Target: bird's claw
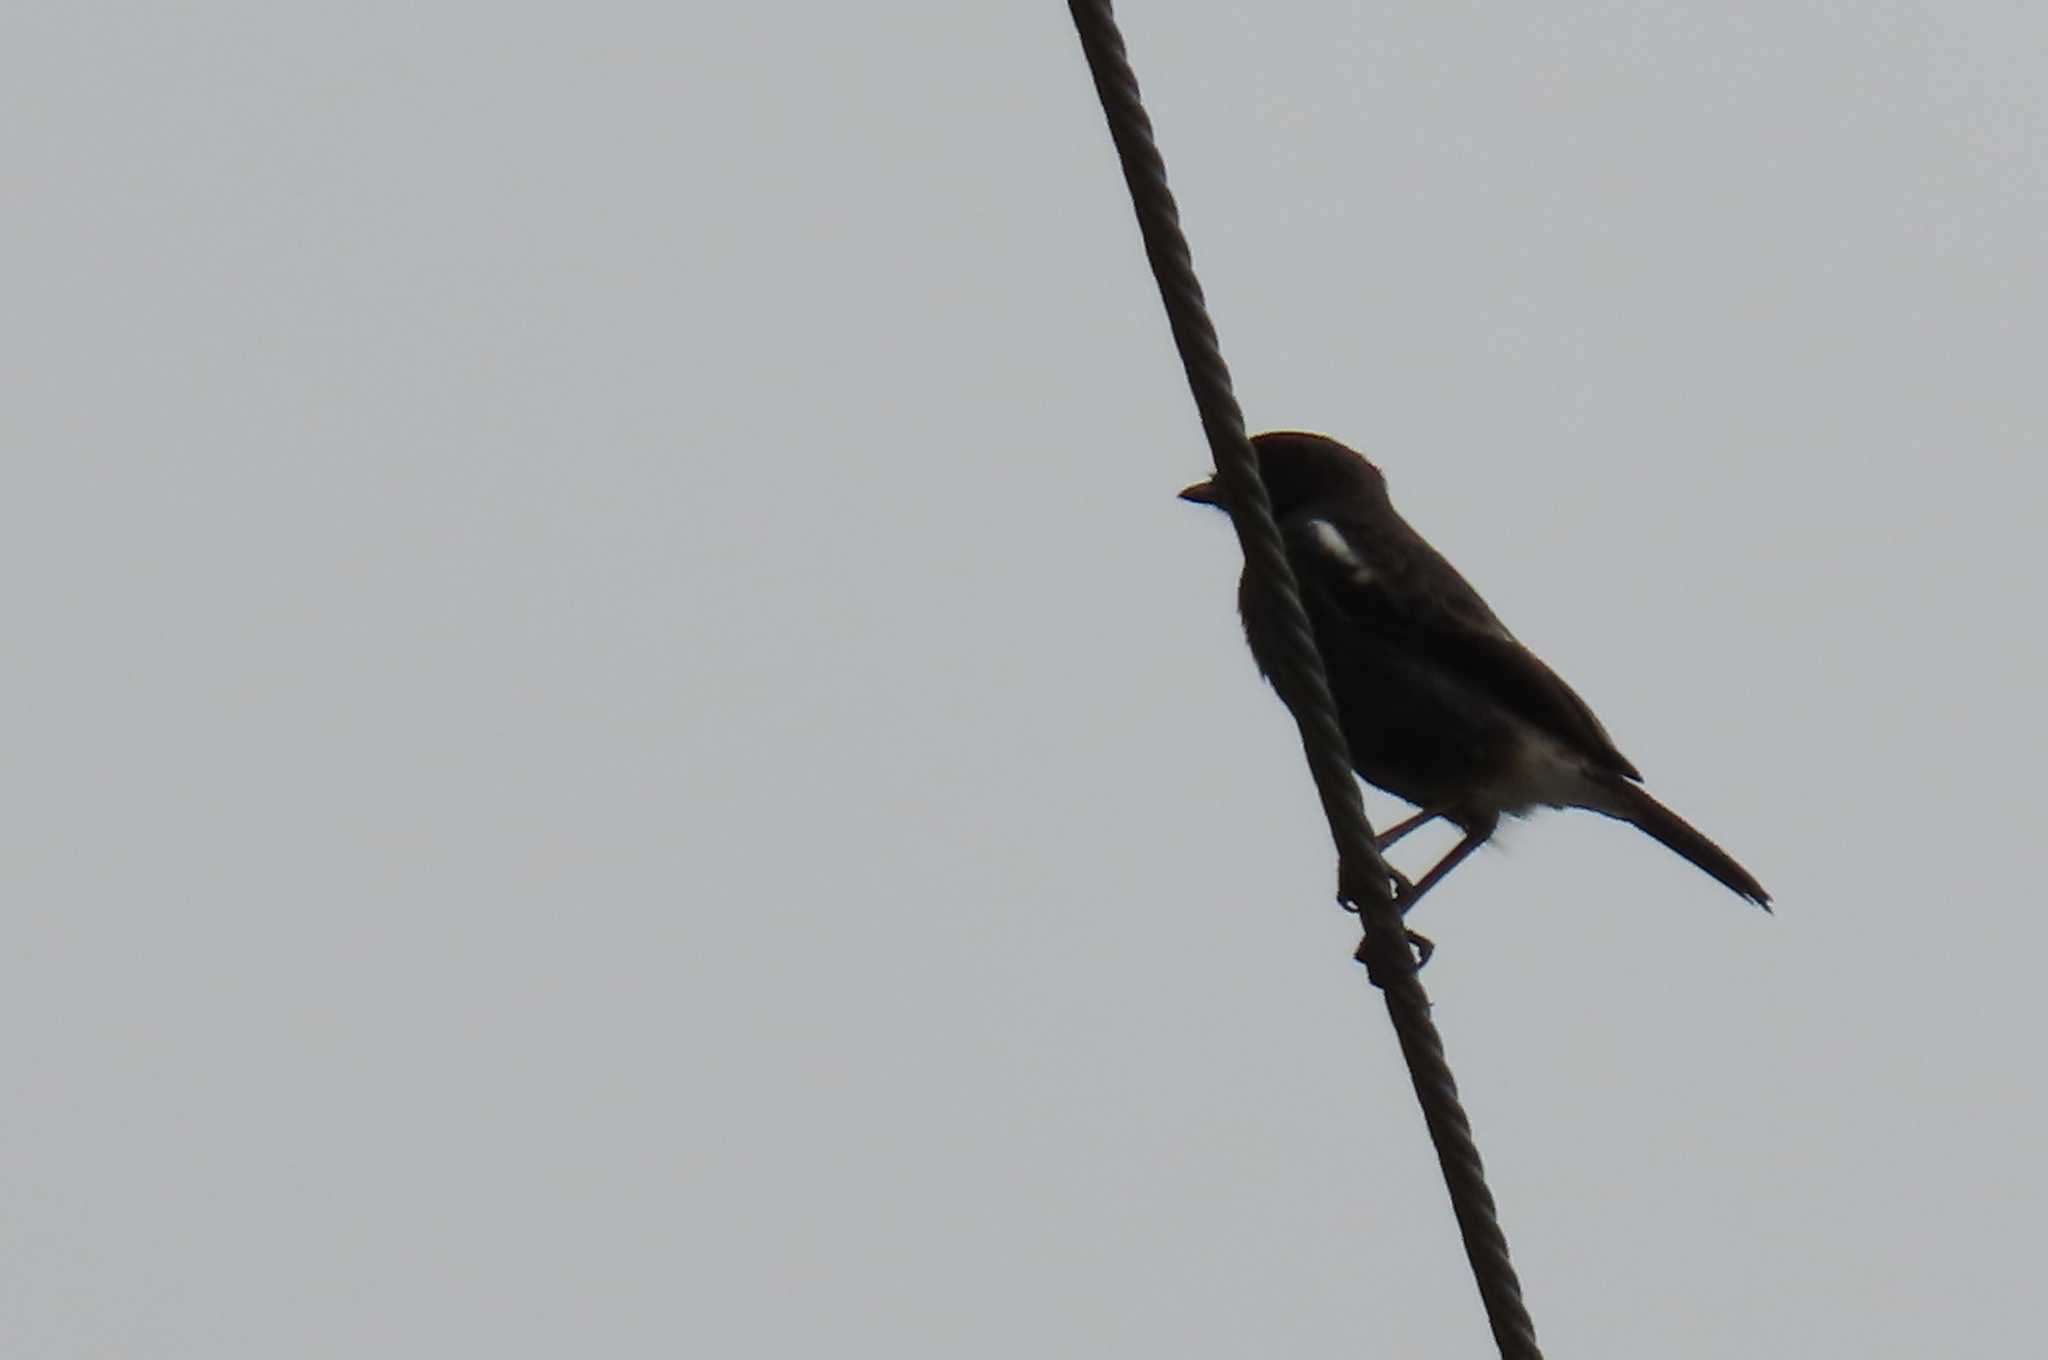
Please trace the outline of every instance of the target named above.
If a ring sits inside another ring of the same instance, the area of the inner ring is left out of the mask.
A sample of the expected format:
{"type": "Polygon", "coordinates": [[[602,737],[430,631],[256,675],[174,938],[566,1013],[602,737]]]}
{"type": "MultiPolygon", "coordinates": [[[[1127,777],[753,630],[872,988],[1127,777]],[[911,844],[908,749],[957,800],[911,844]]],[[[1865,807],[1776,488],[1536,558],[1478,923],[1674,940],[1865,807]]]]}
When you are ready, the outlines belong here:
{"type": "MultiPolygon", "coordinates": [[[[1409,878],[1383,859],[1381,863],[1392,886],[1391,900],[1395,906],[1406,912],[1405,903],[1414,893],[1414,885],[1409,878]]],[[[1347,891],[1341,870],[1336,900],[1342,908],[1355,914],[1358,910],[1353,895],[1347,891]]]]}
{"type": "MultiPolygon", "coordinates": [[[[1393,866],[1381,861],[1392,887],[1392,904],[1404,915],[1415,893],[1414,885],[1410,879],[1393,866]]],[[[1435,945],[1428,937],[1404,927],[1405,942],[1415,955],[1414,967],[1419,969],[1427,964],[1435,951],[1435,945]]],[[[1358,908],[1339,882],[1338,903],[1346,910],[1358,915],[1358,908]]],[[[1355,955],[1358,962],[1371,966],[1367,942],[1362,941],[1355,955]]]]}
{"type": "MultiPolygon", "coordinates": [[[[1419,970],[1428,964],[1436,949],[1432,940],[1418,932],[1404,929],[1405,942],[1414,954],[1414,969],[1419,970]]],[[[1362,940],[1354,956],[1359,963],[1364,964],[1370,969],[1372,965],[1370,940],[1362,940]]]]}

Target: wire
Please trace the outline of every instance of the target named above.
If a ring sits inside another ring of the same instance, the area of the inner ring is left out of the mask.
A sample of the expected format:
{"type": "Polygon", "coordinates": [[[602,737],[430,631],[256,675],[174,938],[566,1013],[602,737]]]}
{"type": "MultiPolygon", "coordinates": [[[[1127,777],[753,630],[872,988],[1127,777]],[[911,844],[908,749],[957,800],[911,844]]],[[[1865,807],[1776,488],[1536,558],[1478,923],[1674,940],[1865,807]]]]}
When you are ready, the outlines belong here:
{"type": "Polygon", "coordinates": [[[1417,971],[1415,952],[1392,899],[1390,877],[1374,842],[1326,675],[1203,297],[1161,156],[1109,0],[1068,0],[1071,12],[1123,171],[1147,254],[1214,460],[1221,489],[1254,583],[1273,597],[1285,643],[1274,662],[1276,688],[1290,703],[1339,858],[1339,898],[1360,915],[1364,936],[1358,955],[1387,1004],[1443,1173],[1470,1263],[1503,1360],[1542,1360],[1471,1130],[1417,971]]]}

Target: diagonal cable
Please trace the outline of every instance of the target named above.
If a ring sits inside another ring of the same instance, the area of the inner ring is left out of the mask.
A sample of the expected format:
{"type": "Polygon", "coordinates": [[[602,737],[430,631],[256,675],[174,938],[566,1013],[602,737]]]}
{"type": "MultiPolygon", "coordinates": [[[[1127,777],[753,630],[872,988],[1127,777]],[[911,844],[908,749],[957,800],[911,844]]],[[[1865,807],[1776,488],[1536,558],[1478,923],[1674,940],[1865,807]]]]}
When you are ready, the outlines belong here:
{"type": "Polygon", "coordinates": [[[1364,935],[1359,954],[1386,1001],[1443,1172],[1464,1245],[1503,1360],[1542,1360],[1481,1162],[1443,1048],[1362,802],[1322,662],[1208,314],[1160,155],[1109,0],[1068,1],[1121,164],[1145,247],[1215,462],[1219,482],[1252,578],[1275,599],[1286,639],[1275,669],[1276,688],[1290,703],[1339,857],[1339,896],[1360,914],[1364,935]]]}

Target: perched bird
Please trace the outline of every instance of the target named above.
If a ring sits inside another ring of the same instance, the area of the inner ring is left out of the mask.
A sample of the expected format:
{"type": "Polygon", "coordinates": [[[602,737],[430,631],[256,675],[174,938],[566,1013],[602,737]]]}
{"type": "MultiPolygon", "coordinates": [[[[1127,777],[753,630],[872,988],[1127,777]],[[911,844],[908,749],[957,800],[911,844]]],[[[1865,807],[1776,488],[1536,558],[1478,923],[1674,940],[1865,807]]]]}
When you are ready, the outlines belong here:
{"type": "MultiPolygon", "coordinates": [[[[1469,583],[1393,509],[1380,469],[1346,446],[1317,434],[1270,431],[1251,440],[1321,654],[1355,769],[1365,780],[1421,809],[1378,837],[1382,851],[1431,818],[1446,818],[1464,833],[1458,844],[1419,880],[1400,880],[1396,901],[1405,910],[1494,834],[1502,814],[1524,815],[1540,806],[1585,808],[1630,823],[1766,911],[1770,898],[1759,882],[1722,849],[1639,787],[1641,777],[1582,699],[1508,631],[1469,583]]],[[[1272,678],[1281,640],[1274,601],[1247,575],[1240,581],[1239,604],[1248,643],[1262,674],[1272,678]]],[[[1221,508],[1221,492],[1213,478],[1182,490],[1181,499],[1221,508]]]]}

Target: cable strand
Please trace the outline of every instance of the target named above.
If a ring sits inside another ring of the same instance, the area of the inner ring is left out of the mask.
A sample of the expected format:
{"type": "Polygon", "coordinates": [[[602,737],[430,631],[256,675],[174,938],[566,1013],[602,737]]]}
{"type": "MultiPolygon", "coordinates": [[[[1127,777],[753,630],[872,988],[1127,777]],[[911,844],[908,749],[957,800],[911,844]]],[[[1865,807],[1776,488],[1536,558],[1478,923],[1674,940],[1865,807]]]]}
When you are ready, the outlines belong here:
{"type": "Polygon", "coordinates": [[[1118,155],[1146,251],[1216,467],[1221,489],[1255,587],[1270,593],[1281,621],[1284,645],[1274,660],[1276,687],[1289,701],[1339,858],[1339,897],[1360,915],[1364,938],[1358,955],[1384,996],[1442,1170],[1464,1246],[1503,1360],[1542,1360],[1471,1130],[1392,894],[1389,875],[1375,845],[1325,671],[1204,299],[1162,161],[1109,0],[1069,0],[1070,9],[1118,155]]]}

